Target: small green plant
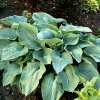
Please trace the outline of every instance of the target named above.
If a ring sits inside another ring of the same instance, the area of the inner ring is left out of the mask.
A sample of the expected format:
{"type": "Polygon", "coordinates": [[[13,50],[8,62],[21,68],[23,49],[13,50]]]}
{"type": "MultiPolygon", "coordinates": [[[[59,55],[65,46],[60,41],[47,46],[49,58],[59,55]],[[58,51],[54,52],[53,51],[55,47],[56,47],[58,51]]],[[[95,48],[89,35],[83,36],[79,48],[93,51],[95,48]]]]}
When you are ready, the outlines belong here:
{"type": "MultiPolygon", "coordinates": [[[[93,77],[98,76],[99,76],[99,73],[97,69],[97,62],[100,62],[100,38],[99,38],[95,36],[90,33],[86,34],[83,33],[86,32],[92,32],[91,28],[86,27],[70,25],[64,19],[60,18],[55,18],[48,14],[43,12],[39,12],[35,13],[31,16],[32,20],[32,22],[30,22],[27,16],[27,11],[25,16],[15,16],[17,15],[7,17],[0,20],[1,23],[7,25],[5,26],[9,26],[9,28],[5,27],[1,29],[0,30],[0,58],[1,56],[0,65],[0,70],[4,69],[3,76],[3,81],[2,79],[3,86],[5,86],[9,84],[12,85],[17,85],[17,86],[22,93],[22,94],[29,95],[32,91],[36,91],[36,90],[40,85],[42,94],[43,100],[59,100],[59,99],[65,91],[72,92],[74,91],[80,81],[79,75],[85,78],[86,80],[90,81],[93,77]]],[[[96,88],[100,88],[100,81],[97,81],[95,87],[96,88]]]]}
{"type": "Polygon", "coordinates": [[[89,82],[85,80],[85,79],[81,77],[82,82],[83,80],[84,87],[85,88],[83,88],[79,91],[75,91],[75,92],[79,97],[73,100],[100,100],[100,89],[98,90],[97,90],[93,87],[97,79],[97,77],[93,77],[91,81],[89,82]]]}
{"type": "Polygon", "coordinates": [[[87,13],[90,12],[90,13],[93,12],[97,12],[98,9],[99,11],[99,6],[100,6],[96,0],[82,0],[83,4],[82,2],[82,6],[81,9],[86,11],[87,13]]]}

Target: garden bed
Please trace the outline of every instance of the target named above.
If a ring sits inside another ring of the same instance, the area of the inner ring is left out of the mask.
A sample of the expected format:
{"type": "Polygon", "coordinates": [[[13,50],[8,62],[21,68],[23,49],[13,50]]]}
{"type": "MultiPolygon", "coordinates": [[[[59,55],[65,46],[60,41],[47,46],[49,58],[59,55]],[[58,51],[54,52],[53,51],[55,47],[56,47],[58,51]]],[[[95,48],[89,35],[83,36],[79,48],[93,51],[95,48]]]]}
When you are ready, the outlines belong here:
{"type": "MultiPolygon", "coordinates": [[[[84,26],[90,27],[93,31],[93,34],[97,35],[100,34],[100,32],[98,32],[98,28],[100,27],[100,11],[99,11],[96,13],[85,13],[85,11],[82,11],[76,7],[80,4],[77,4],[77,2],[73,3],[63,4],[57,3],[52,0],[53,1],[49,0],[48,0],[44,2],[42,0],[38,0],[38,2],[34,2],[22,0],[17,0],[12,2],[12,0],[6,0],[6,6],[2,8],[0,8],[0,18],[2,18],[12,15],[21,15],[23,11],[23,10],[27,10],[31,13],[37,12],[41,11],[46,12],[50,14],[55,17],[59,17],[64,18],[66,19],[68,23],[75,25],[84,26]]],[[[32,93],[28,96],[26,97],[20,93],[18,89],[14,85],[13,87],[7,86],[3,87],[1,84],[2,76],[2,72],[4,71],[0,71],[0,100],[42,100],[42,96],[41,95],[40,89],[37,89],[39,90],[35,93],[36,94],[32,93]]],[[[62,95],[61,100],[72,100],[77,96],[73,93],[65,92],[63,96],[62,95]]]]}

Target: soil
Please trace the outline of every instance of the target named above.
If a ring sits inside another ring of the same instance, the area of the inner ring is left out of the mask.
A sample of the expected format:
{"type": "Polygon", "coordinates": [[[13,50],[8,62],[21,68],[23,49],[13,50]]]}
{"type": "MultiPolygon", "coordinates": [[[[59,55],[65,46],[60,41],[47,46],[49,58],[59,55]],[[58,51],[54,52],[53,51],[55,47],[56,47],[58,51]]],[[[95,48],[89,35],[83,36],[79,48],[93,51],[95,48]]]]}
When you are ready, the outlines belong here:
{"type": "MultiPolygon", "coordinates": [[[[41,11],[46,12],[57,18],[58,17],[66,19],[68,23],[75,25],[84,26],[90,27],[93,31],[93,34],[98,35],[100,34],[100,32],[98,32],[98,28],[100,28],[100,10],[95,13],[86,13],[85,11],[81,11],[79,7],[80,5],[81,4],[77,3],[77,0],[75,0],[72,2],[68,2],[68,0],[63,0],[65,1],[63,4],[62,0],[30,0],[5,0],[5,6],[1,8],[0,9],[0,18],[2,18],[13,15],[21,15],[24,10],[28,10],[31,13],[37,12],[41,11]]],[[[16,86],[12,86],[12,87],[8,85],[8,86],[3,87],[2,84],[2,75],[3,71],[4,70],[0,71],[0,100],[42,100],[41,92],[39,88],[36,93],[31,93],[30,95],[26,97],[20,93],[16,86]]],[[[63,96],[62,96],[60,100],[72,100],[77,96],[73,93],[65,92],[63,96]]]]}

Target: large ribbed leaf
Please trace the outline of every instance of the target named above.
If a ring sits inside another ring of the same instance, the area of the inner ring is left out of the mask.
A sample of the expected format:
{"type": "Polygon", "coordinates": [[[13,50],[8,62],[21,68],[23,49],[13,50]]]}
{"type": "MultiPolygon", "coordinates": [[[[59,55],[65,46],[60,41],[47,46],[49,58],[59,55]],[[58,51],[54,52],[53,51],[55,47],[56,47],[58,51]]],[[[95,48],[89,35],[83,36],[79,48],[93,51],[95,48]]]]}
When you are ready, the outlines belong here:
{"type": "Polygon", "coordinates": [[[89,28],[88,27],[76,26],[68,24],[66,24],[66,25],[62,27],[62,31],[63,30],[67,32],[79,32],[77,31],[82,32],[91,32],[93,31],[89,28]]]}
{"type": "Polygon", "coordinates": [[[0,56],[2,54],[3,50],[3,48],[7,46],[7,45],[11,43],[9,40],[0,39],[0,56]]]}
{"type": "Polygon", "coordinates": [[[54,70],[58,73],[62,71],[65,67],[67,64],[72,64],[73,62],[72,58],[69,52],[65,52],[61,53],[58,51],[53,51],[51,54],[52,62],[54,70]]]}
{"type": "Polygon", "coordinates": [[[80,36],[80,40],[85,41],[86,41],[91,45],[92,44],[96,44],[97,46],[96,40],[96,36],[90,33],[86,34],[81,33],[80,36]]]}
{"type": "Polygon", "coordinates": [[[98,76],[99,76],[99,74],[96,68],[90,64],[85,62],[82,62],[84,63],[79,64],[78,68],[79,74],[80,75],[86,79],[86,80],[90,81],[93,77],[98,76]]]}
{"type": "Polygon", "coordinates": [[[2,61],[5,60],[9,60],[14,59],[18,57],[22,56],[28,53],[28,48],[26,47],[24,47],[17,42],[14,42],[10,44],[3,48],[3,51],[1,55],[1,59],[2,61]]]}
{"type": "Polygon", "coordinates": [[[85,47],[84,53],[85,53],[89,56],[93,58],[96,62],[100,62],[100,47],[93,45],[95,46],[90,46],[86,48],[85,47]]]}
{"type": "Polygon", "coordinates": [[[42,47],[41,46],[37,37],[38,30],[33,26],[27,23],[23,23],[25,22],[19,24],[19,25],[17,34],[19,38],[20,42],[20,43],[24,45],[30,49],[38,50],[42,47]]]}
{"type": "Polygon", "coordinates": [[[67,48],[72,54],[72,55],[77,62],[80,63],[82,58],[82,53],[83,53],[81,48],[76,46],[68,46],[67,48]]]}
{"type": "Polygon", "coordinates": [[[31,62],[26,64],[28,65],[26,66],[25,66],[22,72],[20,81],[21,83],[22,90],[21,90],[23,94],[28,95],[29,94],[36,89],[39,83],[39,81],[46,70],[44,65],[42,63],[38,62],[31,62]]]}
{"type": "Polygon", "coordinates": [[[62,95],[64,92],[64,91],[61,84],[59,83],[57,75],[56,78],[53,73],[49,73],[51,74],[46,75],[43,80],[42,83],[42,87],[41,88],[43,100],[59,100],[62,95]]]}
{"type": "Polygon", "coordinates": [[[77,86],[79,82],[79,78],[75,73],[75,67],[71,65],[67,65],[63,71],[58,74],[61,84],[62,83],[64,90],[71,92],[75,91],[74,90],[77,86]]]}
{"type": "Polygon", "coordinates": [[[42,12],[36,12],[35,14],[34,12],[32,16],[33,20],[38,21],[42,23],[52,24],[56,25],[54,18],[50,15],[46,13],[42,12]]]}
{"type": "Polygon", "coordinates": [[[1,24],[11,26],[12,23],[10,21],[6,20],[0,19],[0,23],[3,23],[1,24]]]}
{"type": "Polygon", "coordinates": [[[12,84],[14,81],[16,77],[16,75],[20,74],[22,70],[21,66],[20,65],[16,63],[11,63],[13,64],[8,64],[6,68],[4,69],[3,78],[3,86],[10,84],[12,84]]]}
{"type": "Polygon", "coordinates": [[[58,45],[62,44],[64,42],[60,39],[55,37],[61,37],[63,36],[59,33],[55,31],[49,29],[45,29],[47,30],[44,30],[38,33],[37,35],[38,39],[39,39],[43,42],[49,45],[49,46],[58,45]]]}
{"type": "Polygon", "coordinates": [[[36,12],[35,14],[34,12],[32,16],[33,20],[40,22],[41,23],[51,24],[56,25],[57,25],[57,23],[61,22],[65,22],[67,21],[61,18],[54,18],[50,15],[46,13],[42,12],[36,12]]]}
{"type": "Polygon", "coordinates": [[[52,51],[52,49],[48,48],[44,48],[44,49],[36,51],[33,52],[33,58],[37,59],[38,60],[44,64],[51,64],[51,56],[50,55],[52,51]]]}
{"type": "Polygon", "coordinates": [[[78,43],[79,39],[79,35],[72,33],[66,33],[64,36],[63,40],[65,44],[70,45],[74,45],[78,43]]]}
{"type": "Polygon", "coordinates": [[[8,28],[3,28],[1,29],[0,30],[0,39],[2,39],[15,40],[17,38],[16,31],[14,29],[8,28]]]}
{"type": "Polygon", "coordinates": [[[66,25],[66,20],[62,18],[55,18],[56,23],[59,23],[64,22],[66,25]]]}
{"type": "Polygon", "coordinates": [[[23,17],[25,16],[21,16],[13,15],[15,16],[11,16],[1,19],[2,23],[4,21],[8,22],[6,21],[9,21],[9,23],[14,23],[23,22],[27,22],[27,18],[23,17]]]}
{"type": "Polygon", "coordinates": [[[96,41],[97,44],[100,48],[100,38],[97,38],[96,41]]]}
{"type": "Polygon", "coordinates": [[[45,43],[51,47],[52,46],[59,46],[64,43],[63,42],[61,39],[55,38],[51,38],[53,39],[42,39],[41,41],[45,43]]]}
{"type": "Polygon", "coordinates": [[[40,39],[48,39],[57,38],[61,38],[62,37],[62,33],[61,35],[60,33],[55,31],[51,29],[47,29],[40,31],[37,35],[37,37],[40,39]]]}
{"type": "Polygon", "coordinates": [[[4,69],[5,68],[6,68],[9,63],[8,61],[0,61],[0,70],[4,69]]]}
{"type": "Polygon", "coordinates": [[[96,68],[97,68],[97,64],[95,60],[93,58],[86,56],[82,56],[82,59],[85,60],[83,61],[92,65],[96,68]]]}
{"type": "Polygon", "coordinates": [[[42,30],[48,28],[55,31],[59,31],[57,27],[51,24],[42,23],[36,24],[35,22],[34,26],[39,30],[42,30]]]}
{"type": "Polygon", "coordinates": [[[79,41],[77,44],[78,47],[83,48],[90,46],[91,42],[87,40],[88,41],[84,41],[80,40],[79,41]]]}

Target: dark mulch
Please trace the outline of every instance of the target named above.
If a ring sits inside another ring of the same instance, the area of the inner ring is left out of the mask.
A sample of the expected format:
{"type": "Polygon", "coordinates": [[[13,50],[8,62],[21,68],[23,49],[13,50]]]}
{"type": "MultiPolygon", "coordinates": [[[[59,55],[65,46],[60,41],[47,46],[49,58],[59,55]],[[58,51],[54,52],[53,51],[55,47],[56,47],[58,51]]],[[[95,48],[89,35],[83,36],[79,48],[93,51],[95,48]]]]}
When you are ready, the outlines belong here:
{"type": "MultiPolygon", "coordinates": [[[[5,0],[6,6],[4,8],[0,8],[0,18],[2,18],[13,15],[21,15],[24,10],[27,10],[32,13],[40,11],[46,12],[50,14],[55,17],[59,17],[64,18],[66,19],[68,23],[75,25],[84,26],[90,27],[93,31],[93,34],[97,35],[100,34],[100,32],[98,32],[98,28],[100,27],[100,11],[99,11],[96,13],[90,13],[86,14],[85,11],[81,11],[78,7],[81,5],[77,3],[77,0],[73,3],[71,2],[66,2],[69,0],[65,0],[65,3],[55,2],[55,1],[55,0],[9,0],[5,0]]],[[[0,71],[0,100],[42,100],[42,98],[41,93],[39,88],[35,94],[33,93],[26,97],[20,93],[18,89],[14,85],[13,87],[7,86],[3,87],[1,84],[2,76],[2,72],[4,71],[0,71]]],[[[73,93],[71,93],[65,92],[63,96],[62,95],[61,100],[72,100],[77,96],[73,93]]],[[[59,1],[61,0],[56,0],[56,1],[59,1]]]]}

